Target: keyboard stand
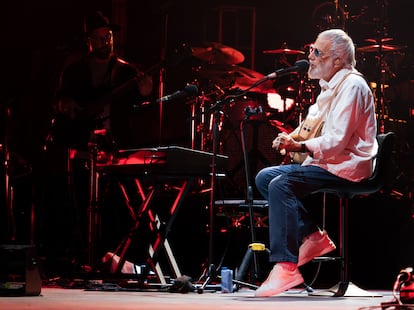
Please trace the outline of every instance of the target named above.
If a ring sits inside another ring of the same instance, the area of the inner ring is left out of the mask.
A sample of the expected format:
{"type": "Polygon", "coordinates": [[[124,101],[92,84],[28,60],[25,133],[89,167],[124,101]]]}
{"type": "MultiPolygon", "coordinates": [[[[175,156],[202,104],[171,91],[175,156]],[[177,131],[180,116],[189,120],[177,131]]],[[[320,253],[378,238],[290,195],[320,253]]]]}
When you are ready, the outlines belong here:
{"type": "Polygon", "coordinates": [[[133,221],[133,224],[127,236],[121,242],[118,246],[115,252],[120,257],[118,263],[116,272],[120,273],[126,261],[126,254],[141,223],[143,216],[147,215],[149,219],[149,231],[155,235],[155,241],[149,244],[147,262],[152,268],[161,284],[167,284],[164,272],[160,262],[158,258],[162,249],[164,250],[172,275],[176,278],[180,277],[181,273],[173,253],[168,237],[177,214],[195,178],[191,176],[169,176],[163,177],[161,176],[149,177],[150,185],[144,188],[142,178],[138,177],[133,178],[135,189],[134,195],[138,194],[141,200],[141,202],[138,207],[134,207],[131,203],[130,194],[120,178],[118,181],[118,185],[123,195],[133,221]],[[164,190],[164,184],[170,185],[170,191],[176,191],[173,202],[168,208],[169,219],[163,221],[157,213],[152,208],[155,199],[161,195],[164,190]]]}

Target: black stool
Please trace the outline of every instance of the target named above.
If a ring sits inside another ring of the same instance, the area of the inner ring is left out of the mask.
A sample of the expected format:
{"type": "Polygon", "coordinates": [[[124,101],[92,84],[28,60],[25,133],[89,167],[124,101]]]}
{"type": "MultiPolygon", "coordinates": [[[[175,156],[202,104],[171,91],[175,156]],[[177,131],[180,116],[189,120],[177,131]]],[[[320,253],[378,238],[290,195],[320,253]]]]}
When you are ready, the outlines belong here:
{"type": "Polygon", "coordinates": [[[348,237],[348,230],[349,200],[358,195],[363,195],[372,194],[378,191],[385,186],[391,183],[392,168],[392,156],[396,135],[392,132],[377,135],[379,147],[377,155],[374,159],[375,163],[375,168],[373,174],[369,179],[359,182],[350,182],[345,186],[336,187],[335,184],[331,187],[321,189],[315,192],[329,194],[333,194],[339,197],[340,217],[340,239],[339,244],[340,250],[341,274],[339,283],[326,291],[312,293],[309,295],[331,295],[334,297],[380,297],[380,295],[365,291],[359,288],[350,281],[349,270],[348,237]]]}

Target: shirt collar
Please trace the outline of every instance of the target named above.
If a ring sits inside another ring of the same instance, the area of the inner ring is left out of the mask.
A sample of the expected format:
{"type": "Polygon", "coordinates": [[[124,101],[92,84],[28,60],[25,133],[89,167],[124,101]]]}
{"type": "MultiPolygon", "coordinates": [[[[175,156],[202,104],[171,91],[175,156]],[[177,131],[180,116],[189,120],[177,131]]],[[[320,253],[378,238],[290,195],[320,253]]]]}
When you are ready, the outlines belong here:
{"type": "Polygon", "coordinates": [[[319,80],[319,84],[323,92],[329,89],[334,89],[336,85],[340,82],[345,75],[355,69],[343,68],[334,74],[334,75],[330,80],[329,82],[328,82],[324,80],[323,79],[319,80]]]}

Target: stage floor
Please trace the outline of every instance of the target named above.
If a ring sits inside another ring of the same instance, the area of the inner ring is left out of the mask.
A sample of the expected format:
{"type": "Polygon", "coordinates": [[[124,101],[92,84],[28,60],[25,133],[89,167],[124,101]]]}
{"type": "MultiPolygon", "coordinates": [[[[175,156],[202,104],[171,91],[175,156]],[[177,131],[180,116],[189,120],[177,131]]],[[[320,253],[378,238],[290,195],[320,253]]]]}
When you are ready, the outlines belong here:
{"type": "Polygon", "coordinates": [[[0,309],[15,310],[31,309],[40,310],[90,310],[115,309],[119,310],[126,309],[146,309],[157,310],[180,309],[215,310],[224,309],[228,310],[235,309],[240,310],[249,309],[253,310],[262,309],[290,309],[300,310],[305,309],[309,310],[316,309],[381,309],[381,303],[393,301],[392,291],[370,291],[370,293],[379,294],[381,297],[333,297],[309,296],[307,292],[295,288],[275,297],[265,298],[253,298],[253,290],[247,289],[241,289],[237,292],[225,294],[217,291],[206,291],[201,294],[196,292],[182,293],[161,292],[157,290],[135,291],[91,291],[83,289],[73,289],[49,287],[42,287],[40,296],[0,297],[0,309]]]}

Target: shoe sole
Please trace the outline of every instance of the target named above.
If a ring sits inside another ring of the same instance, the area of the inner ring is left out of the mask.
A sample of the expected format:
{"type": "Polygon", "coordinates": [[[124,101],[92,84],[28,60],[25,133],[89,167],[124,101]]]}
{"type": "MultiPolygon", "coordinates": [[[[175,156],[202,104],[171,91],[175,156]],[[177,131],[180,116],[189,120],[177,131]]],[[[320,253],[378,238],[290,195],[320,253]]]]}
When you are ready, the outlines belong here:
{"type": "Polygon", "coordinates": [[[284,292],[285,291],[297,286],[305,282],[304,281],[304,280],[301,276],[301,278],[286,284],[277,291],[276,291],[270,295],[269,294],[263,295],[256,295],[255,293],[255,297],[269,297],[277,295],[284,292]]]}
{"type": "Polygon", "coordinates": [[[305,260],[301,261],[303,262],[298,262],[298,266],[301,266],[311,261],[316,257],[321,256],[325,254],[329,253],[335,250],[337,248],[335,247],[331,247],[329,248],[323,248],[325,249],[321,251],[309,259],[305,260]]]}

